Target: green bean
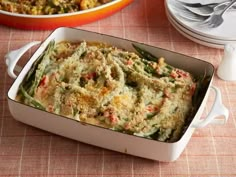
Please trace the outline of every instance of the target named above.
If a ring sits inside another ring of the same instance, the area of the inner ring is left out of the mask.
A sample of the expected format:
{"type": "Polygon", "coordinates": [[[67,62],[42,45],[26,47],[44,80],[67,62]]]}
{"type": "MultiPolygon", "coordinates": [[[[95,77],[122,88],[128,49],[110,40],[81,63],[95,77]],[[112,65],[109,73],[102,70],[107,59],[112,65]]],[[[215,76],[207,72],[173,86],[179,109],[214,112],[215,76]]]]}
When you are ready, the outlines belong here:
{"type": "Polygon", "coordinates": [[[60,114],[61,108],[62,103],[61,100],[63,93],[62,95],[63,91],[63,88],[61,87],[56,87],[55,90],[54,99],[54,103],[53,108],[54,106],[54,111],[56,114],[60,114]]]}
{"type": "Polygon", "coordinates": [[[148,119],[151,119],[158,114],[156,113],[158,112],[153,112],[155,113],[150,113],[146,115],[147,120],[148,119]]]}
{"type": "Polygon", "coordinates": [[[44,71],[46,67],[50,62],[50,54],[53,50],[55,45],[55,41],[54,40],[49,43],[47,48],[45,52],[43,52],[43,56],[41,57],[43,57],[40,64],[38,66],[36,71],[34,80],[31,87],[30,88],[28,94],[29,92],[29,95],[33,96],[36,88],[37,88],[44,73],[44,71]]]}
{"type": "Polygon", "coordinates": [[[34,79],[36,71],[37,68],[39,64],[42,60],[43,58],[43,54],[41,54],[38,58],[33,64],[31,68],[26,76],[23,81],[23,83],[22,81],[24,87],[26,91],[31,87],[33,83],[32,83],[34,79]]]}
{"type": "Polygon", "coordinates": [[[146,64],[145,65],[144,69],[147,73],[152,74],[156,74],[156,70],[152,67],[146,64]]]}
{"type": "MultiPolygon", "coordinates": [[[[132,44],[133,46],[140,55],[145,59],[149,61],[156,62],[158,62],[159,58],[155,56],[149,52],[143,49],[142,49],[136,45],[134,44],[132,44]]],[[[169,76],[169,75],[173,69],[173,67],[167,64],[164,66],[168,69],[168,73],[167,73],[164,75],[162,76],[169,76]]],[[[156,72],[152,67],[151,69],[148,67],[145,68],[148,73],[156,73],[156,72]]]]}
{"type": "Polygon", "coordinates": [[[22,94],[25,98],[25,100],[28,100],[29,102],[30,103],[35,107],[42,110],[45,110],[44,106],[43,106],[37,101],[26,92],[22,85],[22,83],[20,86],[20,90],[22,94]]]}
{"type": "Polygon", "coordinates": [[[87,48],[86,50],[87,45],[86,42],[82,42],[76,50],[72,55],[71,57],[76,59],[80,59],[84,57],[84,55],[86,55],[87,48]]]}
{"type": "Polygon", "coordinates": [[[143,49],[142,49],[136,45],[134,44],[132,44],[133,46],[139,54],[147,60],[157,62],[158,60],[158,58],[149,52],[143,49]]]}

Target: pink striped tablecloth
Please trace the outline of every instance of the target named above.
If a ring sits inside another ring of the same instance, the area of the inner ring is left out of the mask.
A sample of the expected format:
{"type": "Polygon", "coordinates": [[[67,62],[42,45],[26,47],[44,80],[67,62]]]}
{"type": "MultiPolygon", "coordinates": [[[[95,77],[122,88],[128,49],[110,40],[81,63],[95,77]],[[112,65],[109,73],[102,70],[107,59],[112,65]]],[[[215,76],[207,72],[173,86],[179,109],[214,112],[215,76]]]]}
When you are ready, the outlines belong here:
{"type": "MultiPolygon", "coordinates": [[[[224,126],[214,125],[210,125],[201,129],[196,129],[191,139],[186,148],[177,161],[169,163],[154,161],[115,152],[85,144],[49,133],[16,121],[11,115],[8,108],[7,99],[7,93],[13,81],[7,74],[4,58],[4,55],[11,50],[16,49],[33,40],[44,40],[52,31],[27,31],[0,26],[0,136],[0,176],[27,176],[31,177],[36,176],[56,176],[105,177],[164,177],[169,176],[184,177],[188,176],[195,177],[209,176],[214,177],[221,177],[236,176],[236,82],[227,82],[221,80],[215,75],[213,84],[221,90],[223,97],[223,102],[230,111],[229,121],[224,126]]],[[[180,35],[170,24],[165,15],[164,8],[164,4],[162,0],[136,0],[132,4],[114,15],[96,22],[82,26],[76,28],[89,30],[138,41],[199,58],[210,62],[217,68],[223,56],[223,51],[219,49],[215,49],[206,47],[193,42],[180,35]]],[[[215,96],[210,95],[208,102],[203,115],[204,117],[209,111],[215,96]]],[[[22,66],[31,55],[34,50],[29,50],[19,62],[22,66]]]]}

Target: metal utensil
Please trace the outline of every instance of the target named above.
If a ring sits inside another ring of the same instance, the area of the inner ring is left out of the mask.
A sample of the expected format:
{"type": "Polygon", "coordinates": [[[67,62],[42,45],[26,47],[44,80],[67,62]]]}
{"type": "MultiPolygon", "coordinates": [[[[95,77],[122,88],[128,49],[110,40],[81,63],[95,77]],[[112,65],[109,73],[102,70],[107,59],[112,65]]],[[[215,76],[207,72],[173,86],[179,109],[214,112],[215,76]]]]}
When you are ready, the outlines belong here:
{"type": "MultiPolygon", "coordinates": [[[[178,4],[183,6],[187,9],[195,14],[203,16],[208,16],[212,15],[214,11],[220,9],[224,9],[230,1],[228,0],[224,2],[216,3],[205,4],[195,3],[191,3],[185,2],[178,0],[177,1],[178,4]]],[[[231,10],[236,10],[236,6],[234,6],[229,9],[231,10]]]]}
{"type": "Polygon", "coordinates": [[[223,23],[224,19],[223,18],[224,13],[236,3],[236,0],[232,0],[224,9],[219,9],[215,10],[213,14],[207,19],[204,21],[203,26],[205,25],[206,26],[211,28],[215,28],[219,26],[223,23]]]}
{"type": "Polygon", "coordinates": [[[206,4],[198,3],[193,3],[185,2],[178,0],[176,1],[182,4],[187,6],[192,7],[200,8],[205,6],[209,6],[213,5],[214,6],[220,4],[218,3],[210,3],[206,4]]]}
{"type": "MultiPolygon", "coordinates": [[[[188,9],[184,6],[183,5],[180,1],[172,0],[170,0],[171,3],[169,4],[171,8],[175,11],[175,15],[176,14],[181,18],[188,21],[197,22],[203,22],[210,16],[202,16],[194,13],[188,9]]],[[[198,5],[200,5],[199,2],[198,5]]]]}
{"type": "Polygon", "coordinates": [[[213,14],[215,12],[213,11],[220,10],[224,9],[227,5],[227,4],[231,3],[228,1],[227,2],[219,3],[221,4],[207,5],[197,7],[189,5],[186,5],[186,3],[183,4],[184,7],[190,11],[198,15],[205,16],[209,16],[213,14]]]}

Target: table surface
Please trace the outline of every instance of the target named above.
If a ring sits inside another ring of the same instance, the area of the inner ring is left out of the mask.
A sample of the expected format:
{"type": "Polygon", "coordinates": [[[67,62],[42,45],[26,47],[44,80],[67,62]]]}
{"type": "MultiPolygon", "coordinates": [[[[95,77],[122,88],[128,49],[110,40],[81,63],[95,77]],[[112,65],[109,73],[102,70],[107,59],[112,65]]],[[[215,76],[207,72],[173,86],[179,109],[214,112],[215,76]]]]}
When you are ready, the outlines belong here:
{"type": "MultiPolygon", "coordinates": [[[[236,82],[228,82],[221,80],[215,75],[213,84],[221,89],[223,103],[230,111],[228,122],[224,125],[209,125],[200,129],[196,129],[186,148],[177,161],[171,162],[159,162],[132,156],[96,147],[52,134],[24,124],[17,121],[12,117],[9,111],[7,101],[7,93],[13,81],[7,74],[4,58],[4,55],[11,50],[16,49],[33,40],[44,40],[52,31],[27,31],[0,26],[0,101],[0,176],[59,176],[104,177],[148,177],[177,176],[181,177],[188,176],[207,176],[218,177],[236,176],[236,105],[236,82]]],[[[187,39],[177,32],[170,24],[167,19],[165,14],[163,1],[151,0],[134,0],[136,1],[121,11],[109,17],[99,21],[78,27],[77,28],[89,30],[138,41],[185,54],[205,60],[213,64],[217,68],[223,56],[223,50],[206,47],[195,43],[187,39]]],[[[210,109],[215,96],[210,94],[209,99],[202,116],[206,116],[210,109]]],[[[34,51],[30,50],[21,59],[20,64],[24,64],[34,51]]]]}

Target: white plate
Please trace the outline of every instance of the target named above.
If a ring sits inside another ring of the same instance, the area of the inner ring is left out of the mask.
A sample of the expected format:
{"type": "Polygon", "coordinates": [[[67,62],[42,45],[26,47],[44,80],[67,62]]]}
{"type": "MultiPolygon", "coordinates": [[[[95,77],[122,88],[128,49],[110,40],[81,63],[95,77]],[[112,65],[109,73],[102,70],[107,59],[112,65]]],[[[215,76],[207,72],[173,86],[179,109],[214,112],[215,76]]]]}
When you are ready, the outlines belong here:
{"type": "Polygon", "coordinates": [[[224,47],[224,45],[213,43],[212,43],[205,41],[199,39],[191,36],[186,33],[176,26],[174,25],[176,24],[173,24],[170,20],[170,24],[171,22],[174,28],[175,26],[175,29],[179,32],[184,36],[192,41],[193,41],[199,44],[209,47],[223,49],[224,47]]]}
{"type": "Polygon", "coordinates": [[[230,11],[225,13],[223,17],[224,17],[224,21],[225,20],[223,24],[217,28],[211,28],[213,29],[198,27],[200,26],[196,23],[185,20],[179,15],[181,12],[182,11],[177,11],[173,8],[172,4],[177,0],[166,0],[167,7],[169,11],[170,14],[174,17],[177,22],[189,30],[193,32],[206,37],[215,39],[220,40],[227,40],[236,41],[236,29],[235,31],[236,25],[236,11],[230,11]]]}
{"type": "Polygon", "coordinates": [[[169,12],[167,8],[166,9],[166,13],[167,15],[169,20],[173,23],[174,23],[175,26],[180,29],[187,34],[202,41],[204,41],[208,43],[212,43],[218,45],[223,45],[231,43],[232,45],[232,43],[236,43],[236,41],[222,40],[217,40],[212,38],[208,38],[204,36],[200,35],[189,30],[177,22],[169,12]]]}
{"type": "Polygon", "coordinates": [[[178,26],[175,23],[171,18],[169,13],[168,15],[168,11],[166,11],[167,17],[169,21],[176,30],[184,36],[189,39],[197,43],[208,47],[217,48],[223,49],[224,47],[224,45],[222,44],[214,43],[207,41],[202,40],[193,36],[188,34],[184,31],[178,26]]]}

